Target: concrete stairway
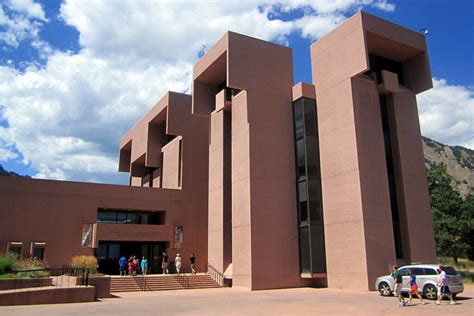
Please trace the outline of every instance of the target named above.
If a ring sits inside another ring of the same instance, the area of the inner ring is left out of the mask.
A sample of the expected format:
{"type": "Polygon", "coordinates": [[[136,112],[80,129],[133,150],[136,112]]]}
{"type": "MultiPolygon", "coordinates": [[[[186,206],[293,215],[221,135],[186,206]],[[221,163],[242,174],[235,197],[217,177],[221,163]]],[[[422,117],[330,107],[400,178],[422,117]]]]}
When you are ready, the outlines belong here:
{"type": "Polygon", "coordinates": [[[111,292],[121,292],[144,291],[172,290],[187,289],[218,288],[220,286],[206,274],[190,275],[183,275],[179,276],[172,274],[174,275],[152,275],[132,277],[128,276],[120,277],[111,277],[111,292]]]}

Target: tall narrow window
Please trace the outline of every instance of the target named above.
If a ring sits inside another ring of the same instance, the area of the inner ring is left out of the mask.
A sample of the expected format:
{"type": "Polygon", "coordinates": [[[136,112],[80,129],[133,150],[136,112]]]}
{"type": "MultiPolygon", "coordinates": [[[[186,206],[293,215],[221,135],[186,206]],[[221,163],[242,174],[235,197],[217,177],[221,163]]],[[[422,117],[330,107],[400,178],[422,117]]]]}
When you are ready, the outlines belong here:
{"type": "Polygon", "coordinates": [[[297,204],[299,227],[299,237],[300,269],[301,273],[306,274],[322,273],[326,272],[324,235],[320,169],[319,160],[319,149],[317,125],[316,100],[305,98],[301,98],[293,102],[295,145],[296,177],[297,181],[297,204]]]}

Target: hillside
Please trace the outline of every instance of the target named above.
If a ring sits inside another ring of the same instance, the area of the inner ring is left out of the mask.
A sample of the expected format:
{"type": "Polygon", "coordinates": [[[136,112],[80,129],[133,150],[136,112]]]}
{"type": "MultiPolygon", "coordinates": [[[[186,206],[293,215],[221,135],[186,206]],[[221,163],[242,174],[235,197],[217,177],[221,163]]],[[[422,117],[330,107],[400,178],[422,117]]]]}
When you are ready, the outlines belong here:
{"type": "Polygon", "coordinates": [[[474,150],[469,149],[459,146],[448,146],[423,136],[423,147],[426,165],[428,166],[434,163],[444,163],[447,167],[447,172],[455,181],[462,196],[464,196],[473,191],[474,185],[474,150]]]}

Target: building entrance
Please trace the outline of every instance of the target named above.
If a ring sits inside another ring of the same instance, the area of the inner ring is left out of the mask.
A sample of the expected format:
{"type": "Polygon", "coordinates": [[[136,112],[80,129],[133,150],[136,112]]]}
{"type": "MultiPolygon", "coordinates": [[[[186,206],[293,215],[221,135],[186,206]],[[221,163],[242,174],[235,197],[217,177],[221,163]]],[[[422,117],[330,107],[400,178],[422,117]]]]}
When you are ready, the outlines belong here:
{"type": "Polygon", "coordinates": [[[98,271],[105,274],[112,275],[119,275],[119,267],[118,260],[123,255],[128,260],[131,256],[135,256],[141,260],[143,256],[146,257],[148,261],[148,273],[161,273],[162,271],[161,267],[162,253],[166,248],[166,242],[126,242],[104,241],[100,241],[96,253],[96,258],[97,256],[99,266],[98,271]]]}

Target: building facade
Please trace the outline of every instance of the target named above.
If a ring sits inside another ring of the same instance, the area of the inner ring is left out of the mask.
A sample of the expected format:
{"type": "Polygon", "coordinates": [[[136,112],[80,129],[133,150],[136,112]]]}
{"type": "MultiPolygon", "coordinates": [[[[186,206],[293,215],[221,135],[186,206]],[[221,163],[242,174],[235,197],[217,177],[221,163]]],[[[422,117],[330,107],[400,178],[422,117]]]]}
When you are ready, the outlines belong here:
{"type": "Polygon", "coordinates": [[[119,170],[130,174],[130,187],[38,180],[0,179],[0,196],[5,207],[0,233],[0,246],[5,251],[19,251],[26,256],[40,255],[53,266],[68,263],[73,254],[94,254],[99,258],[101,270],[113,274],[120,254],[150,257],[155,272],[159,272],[162,250],[172,257],[179,252],[185,256],[196,253],[199,271],[219,272],[232,281],[233,286],[256,290],[308,286],[328,286],[334,288],[373,289],[375,277],[386,273],[390,264],[418,261],[435,262],[435,247],[415,94],[432,87],[426,43],[423,35],[365,13],[361,11],[311,46],[313,84],[303,83],[293,85],[292,52],[289,48],[228,31],[193,67],[193,95],[169,92],[120,141],[119,170]]]}

